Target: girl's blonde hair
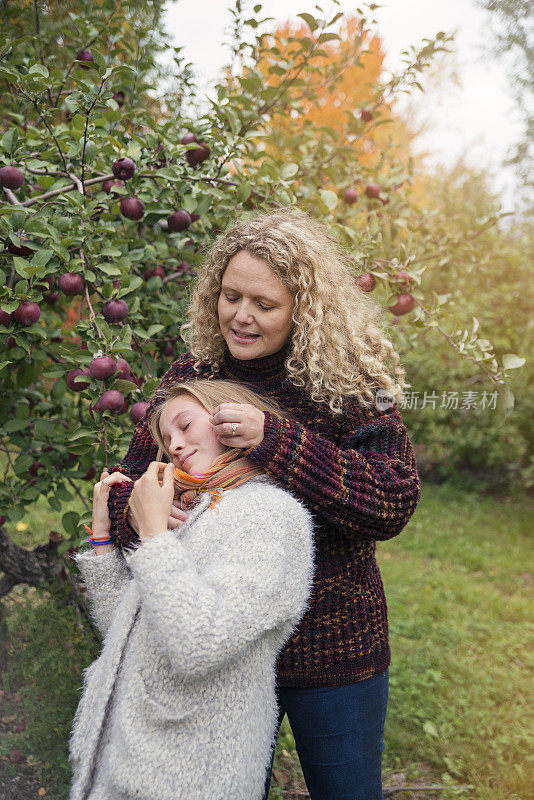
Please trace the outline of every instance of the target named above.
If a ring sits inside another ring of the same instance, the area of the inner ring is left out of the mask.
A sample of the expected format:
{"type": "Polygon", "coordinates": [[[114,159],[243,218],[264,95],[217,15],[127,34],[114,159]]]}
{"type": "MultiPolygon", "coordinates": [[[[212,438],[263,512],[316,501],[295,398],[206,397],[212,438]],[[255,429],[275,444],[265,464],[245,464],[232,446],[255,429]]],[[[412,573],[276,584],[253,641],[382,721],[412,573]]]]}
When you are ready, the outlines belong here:
{"type": "Polygon", "coordinates": [[[222,380],[195,379],[195,380],[179,383],[157,391],[153,398],[161,402],[153,406],[149,414],[149,429],[154,440],[159,445],[156,461],[160,461],[164,453],[171,462],[173,458],[164,445],[159,426],[161,414],[170,401],[181,395],[189,394],[200,402],[203,407],[211,414],[220,403],[239,403],[250,404],[264,412],[269,412],[280,418],[288,416],[275,401],[264,399],[248,388],[234,381],[222,380]]]}
{"type": "Polygon", "coordinates": [[[358,287],[354,275],[349,271],[347,254],[318,221],[298,209],[279,209],[237,222],[218,237],[210,248],[194,289],[188,311],[189,321],[181,326],[181,335],[198,362],[210,362],[213,376],[218,373],[226,344],[218,322],[218,304],[223,274],[230,259],[242,250],[267,262],[279,279],[294,294],[293,326],[290,350],[285,364],[291,383],[309,393],[313,401],[327,404],[333,413],[341,413],[344,397],[353,396],[366,408],[374,404],[377,389],[386,390],[398,403],[403,397],[403,389],[408,386],[399,356],[381,326],[382,308],[358,287]],[[397,380],[391,377],[390,370],[397,375],[397,380]]]}

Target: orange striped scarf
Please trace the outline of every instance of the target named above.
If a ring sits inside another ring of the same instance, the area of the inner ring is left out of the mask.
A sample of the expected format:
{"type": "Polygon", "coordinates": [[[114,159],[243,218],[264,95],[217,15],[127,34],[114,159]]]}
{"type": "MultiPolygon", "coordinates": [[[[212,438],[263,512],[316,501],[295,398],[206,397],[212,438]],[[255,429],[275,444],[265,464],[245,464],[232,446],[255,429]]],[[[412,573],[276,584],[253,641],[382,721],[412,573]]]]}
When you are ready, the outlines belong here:
{"type": "Polygon", "coordinates": [[[185,509],[191,508],[196,502],[200,494],[208,491],[212,497],[210,509],[221,499],[223,491],[241,484],[263,471],[264,470],[254,467],[251,462],[242,455],[243,451],[241,448],[232,448],[215,459],[209,470],[199,475],[192,476],[176,467],[174,471],[174,499],[180,499],[180,506],[185,509]]]}

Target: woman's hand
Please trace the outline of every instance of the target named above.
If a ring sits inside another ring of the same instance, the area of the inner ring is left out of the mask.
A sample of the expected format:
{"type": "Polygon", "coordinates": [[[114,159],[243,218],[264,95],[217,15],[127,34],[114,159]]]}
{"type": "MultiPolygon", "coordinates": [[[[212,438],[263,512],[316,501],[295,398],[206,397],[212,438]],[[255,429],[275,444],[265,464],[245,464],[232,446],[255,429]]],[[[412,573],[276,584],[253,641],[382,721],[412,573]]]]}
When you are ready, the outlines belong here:
{"type": "Polygon", "coordinates": [[[145,473],[135,482],[129,501],[129,509],[136,523],[136,529],[142,541],[167,530],[168,522],[173,504],[174,488],[174,464],[152,461],[145,473]]]}
{"type": "Polygon", "coordinates": [[[216,408],[210,419],[220,443],[229,447],[235,447],[247,449],[258,445],[263,441],[265,414],[254,406],[250,404],[223,403],[216,408]],[[237,423],[234,434],[232,434],[232,423],[237,423]]]}
{"type": "MultiPolygon", "coordinates": [[[[119,472],[110,473],[104,470],[101,474],[101,480],[94,485],[93,494],[92,525],[93,539],[99,539],[108,538],[110,529],[110,520],[108,508],[108,501],[111,485],[132,481],[129,477],[119,472]]],[[[99,546],[104,548],[104,545],[99,546]]]]}

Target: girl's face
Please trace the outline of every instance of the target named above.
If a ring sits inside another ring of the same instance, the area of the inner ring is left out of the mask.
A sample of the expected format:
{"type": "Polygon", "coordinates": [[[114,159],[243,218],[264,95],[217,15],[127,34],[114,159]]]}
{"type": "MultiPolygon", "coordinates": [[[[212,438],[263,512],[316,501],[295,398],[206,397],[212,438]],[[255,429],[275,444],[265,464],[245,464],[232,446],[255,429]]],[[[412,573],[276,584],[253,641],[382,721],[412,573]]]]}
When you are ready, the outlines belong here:
{"type": "Polygon", "coordinates": [[[218,303],[218,312],[220,328],[231,353],[236,358],[246,360],[267,356],[278,351],[289,341],[292,329],[292,316],[294,305],[294,297],[290,291],[277,277],[267,262],[254,256],[243,250],[230,259],[222,278],[222,285],[218,303]]]}
{"type": "Polygon", "coordinates": [[[183,394],[168,402],[162,412],[159,421],[159,427],[163,442],[172,458],[174,466],[179,468],[191,475],[198,475],[208,470],[216,458],[226,452],[228,448],[220,443],[214,431],[214,427],[209,420],[210,414],[196,398],[188,394],[183,394]]]}

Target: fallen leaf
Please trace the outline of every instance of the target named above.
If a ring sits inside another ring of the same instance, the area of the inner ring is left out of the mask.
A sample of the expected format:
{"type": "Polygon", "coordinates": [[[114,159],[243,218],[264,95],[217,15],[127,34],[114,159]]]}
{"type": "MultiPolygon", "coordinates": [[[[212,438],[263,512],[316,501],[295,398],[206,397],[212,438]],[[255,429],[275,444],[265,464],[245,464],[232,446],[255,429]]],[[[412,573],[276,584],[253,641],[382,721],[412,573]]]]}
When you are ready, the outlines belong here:
{"type": "Polygon", "coordinates": [[[38,796],[44,796],[46,793],[46,789],[42,787],[38,790],[38,796]]]}
{"type": "Polygon", "coordinates": [[[19,521],[16,525],[16,530],[19,531],[23,531],[27,529],[28,527],[29,526],[25,523],[21,521],[19,521]]]}

